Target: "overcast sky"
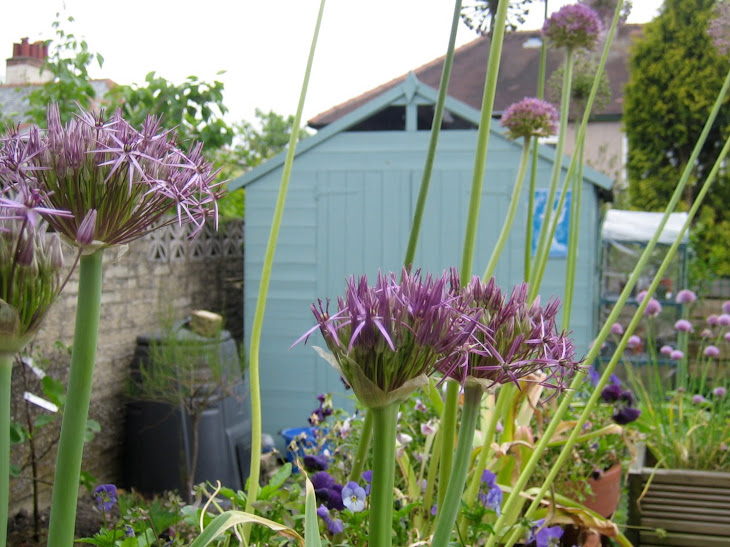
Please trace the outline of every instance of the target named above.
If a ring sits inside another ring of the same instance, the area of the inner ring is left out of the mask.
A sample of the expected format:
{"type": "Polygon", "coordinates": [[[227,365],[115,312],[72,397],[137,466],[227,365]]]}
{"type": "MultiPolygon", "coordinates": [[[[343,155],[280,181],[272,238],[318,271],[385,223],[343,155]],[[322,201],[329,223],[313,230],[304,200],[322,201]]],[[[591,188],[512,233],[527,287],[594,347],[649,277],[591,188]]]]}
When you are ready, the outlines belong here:
{"type": "MultiPolygon", "coordinates": [[[[27,36],[32,41],[54,38],[52,23],[57,12],[75,18],[74,24],[64,23],[63,28],[85,38],[91,50],[102,54],[106,60],[102,69],[94,68],[92,75],[126,84],[142,81],[150,70],[176,83],[193,74],[207,81],[219,77],[225,84],[225,104],[230,108],[230,119],[252,119],[255,107],[287,114],[295,112],[319,0],[203,0],[127,0],[113,3],[102,0],[23,0],[5,3],[0,24],[0,53],[6,58],[12,56],[12,44],[27,36]]],[[[349,0],[329,0],[326,7],[305,109],[305,119],[445,54],[453,2],[445,0],[371,0],[364,2],[349,0]]],[[[662,0],[635,0],[630,22],[647,22],[657,14],[662,0]]],[[[538,0],[534,4],[532,16],[524,28],[540,28],[544,4],[538,0]]],[[[458,37],[458,45],[471,41],[477,36],[462,25],[458,37]]],[[[551,12],[571,0],[549,0],[551,12]]]]}

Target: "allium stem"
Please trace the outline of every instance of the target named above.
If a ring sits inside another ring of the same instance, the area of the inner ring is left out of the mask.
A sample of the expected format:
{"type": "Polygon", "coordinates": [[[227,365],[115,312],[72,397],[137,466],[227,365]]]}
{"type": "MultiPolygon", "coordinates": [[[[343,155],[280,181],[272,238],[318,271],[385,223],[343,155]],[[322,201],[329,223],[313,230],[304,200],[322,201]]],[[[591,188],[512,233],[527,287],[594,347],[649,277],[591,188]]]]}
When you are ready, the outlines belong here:
{"type": "Polygon", "coordinates": [[[531,138],[525,137],[519,166],[507,215],[487,266],[483,279],[486,283],[493,275],[505,244],[509,236],[514,220],[521,195],[524,180],[529,159],[530,146],[531,138]]]}
{"type": "Polygon", "coordinates": [[[483,390],[480,385],[466,385],[464,396],[464,403],[456,452],[454,462],[446,491],[446,495],[440,508],[433,538],[432,545],[448,545],[461,505],[461,500],[468,471],[473,439],[478,417],[483,390]]]}
{"type": "MultiPolygon", "coordinates": [[[[325,0],[321,0],[297,108],[291,132],[278,195],[261,273],[261,278],[252,327],[249,355],[249,375],[251,406],[251,459],[248,483],[246,512],[254,514],[259,489],[261,454],[262,422],[259,355],[266,303],[274,257],[284,209],[301,120],[319,32],[324,12],[325,0]]],[[[248,543],[251,523],[244,525],[244,543],[248,543]]]]}
{"type": "Polygon", "coordinates": [[[459,397],[460,384],[455,381],[447,381],[446,397],[440,427],[443,432],[439,472],[438,498],[438,511],[442,509],[451,470],[454,454],[454,440],[456,437],[456,426],[459,397]]]}
{"type": "MultiPolygon", "coordinates": [[[[541,224],[532,275],[530,279],[531,294],[538,292],[534,285],[539,285],[541,280],[538,276],[543,263],[547,262],[552,242],[548,237],[552,218],[555,198],[562,168],[568,118],[569,114],[570,98],[572,84],[573,52],[572,48],[566,48],[565,66],[563,77],[560,110],[560,120],[558,137],[548,193],[547,200],[545,204],[543,220],[541,224]]],[[[556,216],[559,215],[559,209],[556,209],[556,216]]]]}
{"type": "Polygon", "coordinates": [[[414,259],[424,211],[430,183],[435,154],[441,127],[453,61],[457,32],[461,16],[461,0],[455,0],[451,29],[439,89],[432,125],[429,144],[420,188],[415,210],[404,263],[409,270],[414,259]]]}
{"type": "Polygon", "coordinates": [[[0,442],[0,546],[6,546],[8,515],[9,493],[9,468],[10,450],[9,446],[10,424],[11,386],[13,355],[9,353],[1,353],[0,358],[0,432],[3,442],[0,442]]]}
{"type": "Polygon", "coordinates": [[[567,255],[565,288],[563,304],[563,312],[561,330],[565,331],[569,330],[574,290],[580,228],[580,224],[582,189],[584,150],[584,142],[579,142],[576,147],[578,158],[578,173],[573,177],[569,235],[569,241],[567,255]]]}
{"type": "Polygon", "coordinates": [[[373,419],[371,409],[366,409],[362,432],[359,440],[357,449],[348,481],[360,482],[366,460],[368,455],[373,432],[373,419]]]}
{"type": "Polygon", "coordinates": [[[53,487],[48,543],[48,547],[66,547],[73,544],[75,528],[75,520],[85,433],[90,400],[97,345],[102,287],[103,249],[81,258],[74,339],[66,398],[63,416],[53,487]]]}
{"type": "Polygon", "coordinates": [[[392,543],[393,493],[394,483],[397,417],[400,402],[391,402],[387,406],[369,409],[373,417],[373,471],[371,485],[369,546],[374,547],[390,547],[392,543]]]}

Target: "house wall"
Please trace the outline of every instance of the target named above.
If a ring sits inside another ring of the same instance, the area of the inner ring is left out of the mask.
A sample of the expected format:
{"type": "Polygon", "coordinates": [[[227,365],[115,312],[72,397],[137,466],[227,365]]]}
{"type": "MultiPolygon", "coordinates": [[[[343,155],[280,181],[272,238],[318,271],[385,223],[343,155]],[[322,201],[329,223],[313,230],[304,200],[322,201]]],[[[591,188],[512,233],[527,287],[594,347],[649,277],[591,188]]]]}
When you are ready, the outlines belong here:
{"type": "MultiPolygon", "coordinates": [[[[290,345],[315,324],[309,306],[319,298],[333,300],[343,292],[345,276],[367,274],[372,280],[378,271],[400,271],[405,252],[429,136],[428,132],[342,132],[296,157],[273,269],[263,328],[260,357],[264,431],[275,435],[281,428],[303,426],[316,401],[317,392],[343,392],[338,376],[308,346],[324,344],[318,332],[314,333],[307,344],[290,345]]],[[[476,142],[476,131],[446,131],[441,133],[424,223],[414,265],[437,274],[449,267],[460,264],[476,142]]],[[[473,274],[482,275],[505,217],[522,147],[495,135],[490,142],[473,274]]],[[[247,186],[247,213],[244,314],[248,340],[258,293],[262,264],[282,168],[277,168],[247,186]]],[[[579,269],[576,278],[576,302],[573,312],[573,333],[580,348],[585,349],[593,332],[595,263],[598,205],[593,185],[585,182],[581,218],[579,269]]],[[[502,286],[507,288],[523,279],[524,236],[527,200],[522,198],[514,228],[495,275],[502,286]]],[[[550,259],[542,294],[563,296],[565,259],[550,259]]],[[[552,165],[549,158],[541,158],[538,168],[539,187],[547,187],[552,165]]]]}
{"type": "MultiPolygon", "coordinates": [[[[90,473],[101,482],[119,483],[121,476],[122,438],[124,423],[124,399],[129,368],[135,349],[137,336],[158,331],[160,314],[183,320],[193,309],[204,309],[223,314],[226,320],[226,327],[239,342],[242,338],[242,255],[243,225],[240,220],[222,225],[219,234],[208,228],[194,240],[188,240],[189,227],[168,226],[130,244],[127,252],[120,257],[115,249],[105,251],[104,260],[102,304],[96,366],[89,417],[100,423],[102,429],[86,447],[82,469],[90,473]]],[[[56,341],[71,345],[73,339],[78,289],[78,268],[51,310],[33,344],[35,357],[49,360],[44,366],[53,377],[65,381],[70,360],[66,352],[53,349],[56,341]]],[[[60,421],[46,429],[37,440],[39,451],[47,452],[40,462],[40,479],[52,482],[55,459],[53,439],[57,436],[60,421]]],[[[26,405],[23,401],[23,375],[29,376],[27,367],[15,366],[13,373],[13,419],[22,423],[25,418],[26,405]]],[[[30,501],[30,487],[28,479],[13,479],[11,483],[12,507],[27,506],[30,501]]],[[[27,444],[13,446],[13,462],[22,466],[28,459],[27,444]]],[[[50,500],[50,487],[41,482],[41,500],[50,500]]],[[[30,383],[30,392],[40,394],[37,378],[30,383]]],[[[22,474],[26,478],[31,472],[27,468],[22,474]]],[[[69,250],[66,263],[73,261],[69,250]]]]}
{"type": "MultiPolygon", "coordinates": [[[[585,163],[600,172],[608,176],[615,181],[614,189],[623,189],[625,185],[625,147],[624,143],[625,135],[622,129],[621,121],[594,121],[587,124],[585,142],[585,163]]],[[[566,154],[573,155],[576,132],[575,124],[570,124],[567,129],[566,154]]]]}

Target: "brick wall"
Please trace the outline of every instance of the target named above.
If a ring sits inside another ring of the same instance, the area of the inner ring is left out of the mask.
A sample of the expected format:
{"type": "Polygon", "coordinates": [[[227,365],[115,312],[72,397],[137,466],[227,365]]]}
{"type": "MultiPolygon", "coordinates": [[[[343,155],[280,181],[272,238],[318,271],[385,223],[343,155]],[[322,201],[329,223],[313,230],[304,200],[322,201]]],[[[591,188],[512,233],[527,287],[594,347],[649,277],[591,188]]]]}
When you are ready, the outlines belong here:
{"type": "MultiPolygon", "coordinates": [[[[157,331],[160,314],[174,314],[175,318],[182,319],[195,309],[204,309],[225,315],[225,328],[240,342],[243,336],[242,303],[243,267],[243,222],[232,221],[222,226],[218,233],[207,229],[193,240],[188,239],[189,228],[165,227],[129,245],[127,252],[122,255],[115,249],[105,251],[104,262],[102,304],[98,348],[91,406],[89,416],[101,424],[101,431],[86,448],[83,467],[102,482],[112,482],[120,479],[121,443],[123,428],[123,403],[128,369],[134,352],[137,335],[157,331]]],[[[70,359],[65,352],[52,349],[57,339],[70,346],[73,338],[78,280],[77,270],[52,309],[34,343],[39,353],[50,359],[49,370],[54,377],[65,377],[70,359]]],[[[14,370],[13,405],[13,419],[21,419],[25,411],[21,370],[14,370]]],[[[12,505],[16,507],[29,505],[30,487],[26,479],[16,479],[11,482],[12,505]]],[[[41,461],[41,478],[49,483],[52,479],[55,453],[52,449],[41,461]]],[[[27,453],[20,444],[13,449],[13,461],[19,464],[27,459],[27,453]]],[[[39,440],[42,450],[57,433],[54,427],[50,427],[39,440]]],[[[50,500],[50,488],[44,486],[42,499],[50,500]]]]}

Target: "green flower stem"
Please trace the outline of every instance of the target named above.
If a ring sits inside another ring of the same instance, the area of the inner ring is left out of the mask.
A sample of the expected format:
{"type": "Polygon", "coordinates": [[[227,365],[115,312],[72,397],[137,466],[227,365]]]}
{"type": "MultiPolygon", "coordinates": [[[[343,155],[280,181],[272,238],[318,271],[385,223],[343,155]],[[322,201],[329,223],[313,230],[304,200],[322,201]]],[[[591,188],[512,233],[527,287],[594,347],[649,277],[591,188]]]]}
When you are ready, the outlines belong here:
{"type": "MultiPolygon", "coordinates": [[[[509,1],[500,0],[495,16],[483,96],[469,205],[460,274],[461,285],[466,285],[471,278],[482,190],[497,82],[506,25],[506,18],[509,1]]],[[[439,499],[441,501],[444,483],[440,481],[449,475],[453,454],[448,434],[455,431],[456,409],[458,402],[458,386],[451,385],[447,386],[447,402],[441,422],[444,432],[441,460],[442,470],[440,474],[439,499]],[[448,420],[454,420],[450,424],[448,420]]]]}
{"type": "MultiPolygon", "coordinates": [[[[258,496],[260,473],[262,423],[261,413],[260,368],[259,357],[266,302],[275,252],[282,220],[296,146],[299,136],[303,110],[317,42],[326,0],[321,0],[297,109],[291,132],[278,195],[263,264],[257,302],[252,327],[249,355],[249,374],[251,405],[251,420],[252,436],[250,469],[248,483],[246,513],[255,513],[254,505],[258,496]]],[[[247,523],[244,527],[244,543],[248,543],[251,523],[247,523]]]]}
{"type": "MultiPolygon", "coordinates": [[[[560,117],[558,138],[549,187],[547,200],[545,204],[544,214],[540,229],[534,267],[530,281],[531,287],[536,281],[536,273],[540,270],[539,266],[543,261],[547,261],[552,240],[547,238],[551,223],[555,198],[562,168],[569,113],[573,65],[573,48],[566,48],[565,68],[563,76],[560,111],[560,117]]],[[[560,209],[556,209],[556,217],[559,216],[560,209]]]]}
{"type": "Polygon", "coordinates": [[[464,394],[464,403],[456,453],[443,504],[439,509],[432,545],[448,545],[461,505],[461,500],[468,471],[475,429],[479,415],[480,406],[483,390],[480,385],[467,385],[464,394]]]}
{"type": "MultiPolygon", "coordinates": [[[[614,307],[609,314],[585,360],[588,364],[594,362],[598,355],[601,345],[609,335],[612,324],[616,321],[645,267],[654,249],[670,215],[675,209],[690,176],[697,157],[717,116],[721,105],[730,87],[730,72],[728,72],[725,81],[701,134],[688,161],[662,218],[653,236],[647,244],[614,307]]],[[[572,400],[576,389],[585,379],[580,375],[576,375],[564,397],[553,419],[543,434],[524,470],[513,487],[515,491],[523,490],[572,400]]],[[[694,216],[730,147],[729,138],[688,214],[687,223],[668,252],[649,289],[650,293],[656,288],[665,271],[664,262],[668,265],[672,255],[680,243],[682,235],[694,216]]],[[[607,385],[611,374],[623,351],[620,343],[611,361],[604,371],[591,397],[587,403],[583,414],[587,417],[593,409],[603,388],[607,385]]],[[[569,438],[555,465],[546,479],[540,491],[528,510],[527,517],[531,516],[534,512],[573,445],[569,438]]],[[[517,504],[517,496],[511,496],[504,505],[502,515],[493,526],[498,530],[517,521],[513,511],[517,504]]],[[[621,341],[627,343],[632,331],[633,319],[621,341]]],[[[637,322],[645,307],[640,305],[634,317],[637,322]]],[[[497,540],[496,534],[489,539],[487,547],[493,546],[497,540]]],[[[623,2],[618,2],[614,16],[614,24],[617,19],[617,13],[623,2]]],[[[514,544],[517,534],[513,534],[511,541],[506,547],[514,544]]],[[[581,430],[579,424],[574,431],[581,430]]],[[[644,303],[648,304],[649,299],[645,298],[644,303]]]]}
{"type": "Polygon", "coordinates": [[[454,453],[454,440],[456,437],[456,426],[459,397],[459,390],[460,386],[457,382],[448,380],[447,383],[446,397],[440,427],[443,433],[443,438],[441,448],[441,452],[439,473],[438,506],[437,510],[440,511],[443,506],[443,501],[445,496],[452,465],[454,453]]]}
{"type": "Polygon", "coordinates": [[[369,546],[374,547],[388,547],[392,545],[393,491],[394,483],[397,415],[400,406],[400,402],[393,402],[383,407],[369,409],[373,416],[373,471],[371,484],[369,546]]]}
{"type": "Polygon", "coordinates": [[[573,185],[569,234],[569,241],[566,266],[566,277],[561,329],[565,331],[569,330],[574,290],[579,238],[581,207],[584,151],[584,142],[577,143],[577,154],[579,158],[578,169],[577,173],[573,178],[573,185]]]}
{"type": "Polygon", "coordinates": [[[48,547],[67,547],[73,544],[77,503],[83,450],[96,356],[102,288],[102,270],[103,249],[81,258],[76,317],[73,346],[66,398],[62,422],[53,486],[48,543],[48,547]]]}
{"type": "Polygon", "coordinates": [[[368,454],[372,437],[373,429],[373,421],[372,412],[368,409],[366,409],[362,432],[359,440],[357,449],[348,481],[360,482],[364,467],[368,454]]]}
{"type": "Polygon", "coordinates": [[[435,108],[426,160],[421,184],[415,210],[404,263],[409,269],[414,259],[432,173],[436,149],[444,112],[448,86],[452,69],[456,37],[460,19],[461,7],[461,0],[456,0],[453,13],[451,29],[435,108]]]}
{"type": "MultiPolygon", "coordinates": [[[[436,433],[433,446],[432,456],[430,459],[428,467],[426,488],[424,494],[422,511],[425,516],[429,517],[433,501],[433,497],[437,473],[439,469],[439,462],[443,440],[443,431],[440,427],[436,433]]],[[[426,537],[430,532],[424,531],[423,537],[426,537]]]]}
{"type": "MultiPolygon", "coordinates": [[[[532,159],[528,199],[527,221],[524,254],[524,281],[530,280],[532,253],[532,247],[534,216],[534,197],[536,185],[539,145],[538,139],[533,142],[532,159]]],[[[536,96],[539,100],[544,98],[544,92],[546,72],[547,44],[545,40],[542,40],[538,76],[537,92],[536,96]]],[[[544,8],[544,21],[548,16],[548,2],[546,0],[544,8]]]]}
{"type": "Polygon", "coordinates": [[[12,353],[1,353],[0,358],[0,387],[2,391],[0,395],[0,434],[3,440],[0,444],[0,546],[6,546],[8,515],[9,496],[10,450],[9,446],[10,426],[11,384],[13,357],[12,353]]]}
{"type": "Polygon", "coordinates": [[[509,236],[514,220],[521,195],[524,180],[529,160],[531,137],[525,137],[519,166],[507,215],[496,244],[493,250],[484,275],[484,280],[488,281],[493,275],[505,244],[509,236]]]}

